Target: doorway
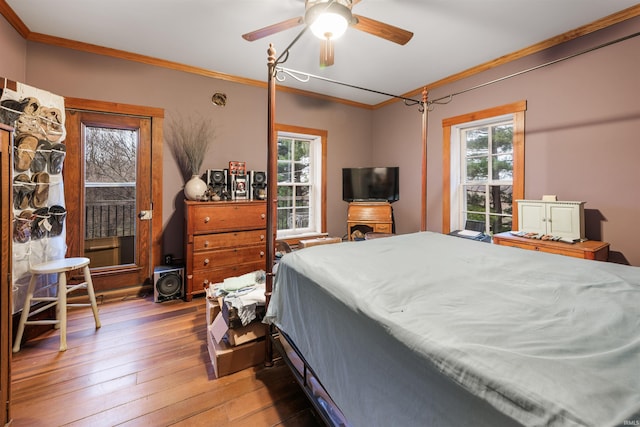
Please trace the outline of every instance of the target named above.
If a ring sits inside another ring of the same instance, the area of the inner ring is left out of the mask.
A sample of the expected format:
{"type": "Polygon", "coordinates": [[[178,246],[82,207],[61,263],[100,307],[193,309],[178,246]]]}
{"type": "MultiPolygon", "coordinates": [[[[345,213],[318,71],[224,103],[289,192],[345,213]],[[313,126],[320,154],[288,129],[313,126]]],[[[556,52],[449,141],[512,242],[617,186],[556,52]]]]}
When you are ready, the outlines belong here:
{"type": "Polygon", "coordinates": [[[161,168],[153,168],[152,164],[162,164],[162,110],[66,98],[67,150],[64,169],[65,195],[66,205],[79,207],[67,211],[67,256],[83,256],[91,259],[92,278],[97,293],[144,294],[152,283],[153,268],[159,261],[161,252],[160,241],[162,210],[161,168]]]}

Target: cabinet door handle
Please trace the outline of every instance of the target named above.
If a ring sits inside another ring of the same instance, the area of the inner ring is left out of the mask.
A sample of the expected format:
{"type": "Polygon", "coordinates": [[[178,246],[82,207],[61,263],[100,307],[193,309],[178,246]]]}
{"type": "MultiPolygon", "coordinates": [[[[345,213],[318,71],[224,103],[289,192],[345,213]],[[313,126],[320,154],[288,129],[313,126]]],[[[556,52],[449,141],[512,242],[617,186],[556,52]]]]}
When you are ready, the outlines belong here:
{"type": "Polygon", "coordinates": [[[208,223],[210,221],[210,217],[208,216],[204,218],[204,223],[208,223]]]}
{"type": "Polygon", "coordinates": [[[208,265],[210,261],[208,258],[204,260],[204,264],[207,265],[208,265]]]}

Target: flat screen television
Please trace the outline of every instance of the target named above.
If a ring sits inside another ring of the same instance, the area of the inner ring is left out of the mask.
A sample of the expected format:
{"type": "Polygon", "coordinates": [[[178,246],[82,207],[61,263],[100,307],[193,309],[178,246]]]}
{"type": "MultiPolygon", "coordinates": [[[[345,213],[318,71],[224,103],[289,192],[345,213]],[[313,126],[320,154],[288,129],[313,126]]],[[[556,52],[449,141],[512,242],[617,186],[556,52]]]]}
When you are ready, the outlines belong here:
{"type": "Polygon", "coordinates": [[[365,167],[363,168],[343,168],[343,200],[348,202],[357,201],[387,201],[391,203],[399,200],[399,167],[365,167]]]}

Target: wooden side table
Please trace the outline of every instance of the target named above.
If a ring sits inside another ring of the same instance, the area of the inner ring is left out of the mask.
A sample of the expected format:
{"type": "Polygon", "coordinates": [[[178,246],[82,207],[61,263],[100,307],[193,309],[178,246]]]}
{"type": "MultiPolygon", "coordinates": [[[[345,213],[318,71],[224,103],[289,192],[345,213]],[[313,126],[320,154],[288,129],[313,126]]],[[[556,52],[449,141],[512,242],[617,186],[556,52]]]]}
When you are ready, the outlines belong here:
{"type": "Polygon", "coordinates": [[[589,240],[572,244],[558,241],[546,241],[515,236],[508,232],[497,234],[493,236],[493,243],[499,245],[516,247],[528,250],[532,250],[545,252],[585,259],[601,261],[607,261],[609,252],[609,243],[599,241],[589,240]]]}
{"type": "Polygon", "coordinates": [[[353,240],[352,233],[357,230],[361,231],[364,236],[367,232],[386,233],[393,233],[393,217],[391,204],[387,202],[350,202],[348,210],[348,236],[349,240],[353,240]]]}

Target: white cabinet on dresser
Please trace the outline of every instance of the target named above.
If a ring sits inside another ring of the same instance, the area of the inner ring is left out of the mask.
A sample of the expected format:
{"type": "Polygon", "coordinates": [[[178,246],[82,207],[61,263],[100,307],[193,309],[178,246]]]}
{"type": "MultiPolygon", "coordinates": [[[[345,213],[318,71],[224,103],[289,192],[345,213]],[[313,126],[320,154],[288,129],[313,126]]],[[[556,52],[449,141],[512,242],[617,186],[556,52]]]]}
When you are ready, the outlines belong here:
{"type": "Polygon", "coordinates": [[[585,240],[584,221],[584,201],[553,201],[531,200],[517,200],[519,231],[544,235],[545,234],[573,239],[585,240]]]}
{"type": "Polygon", "coordinates": [[[222,282],[225,278],[237,276],[257,270],[266,270],[266,203],[262,201],[199,202],[185,201],[185,255],[186,267],[185,294],[188,302],[195,294],[202,294],[209,284],[222,282]]]}

